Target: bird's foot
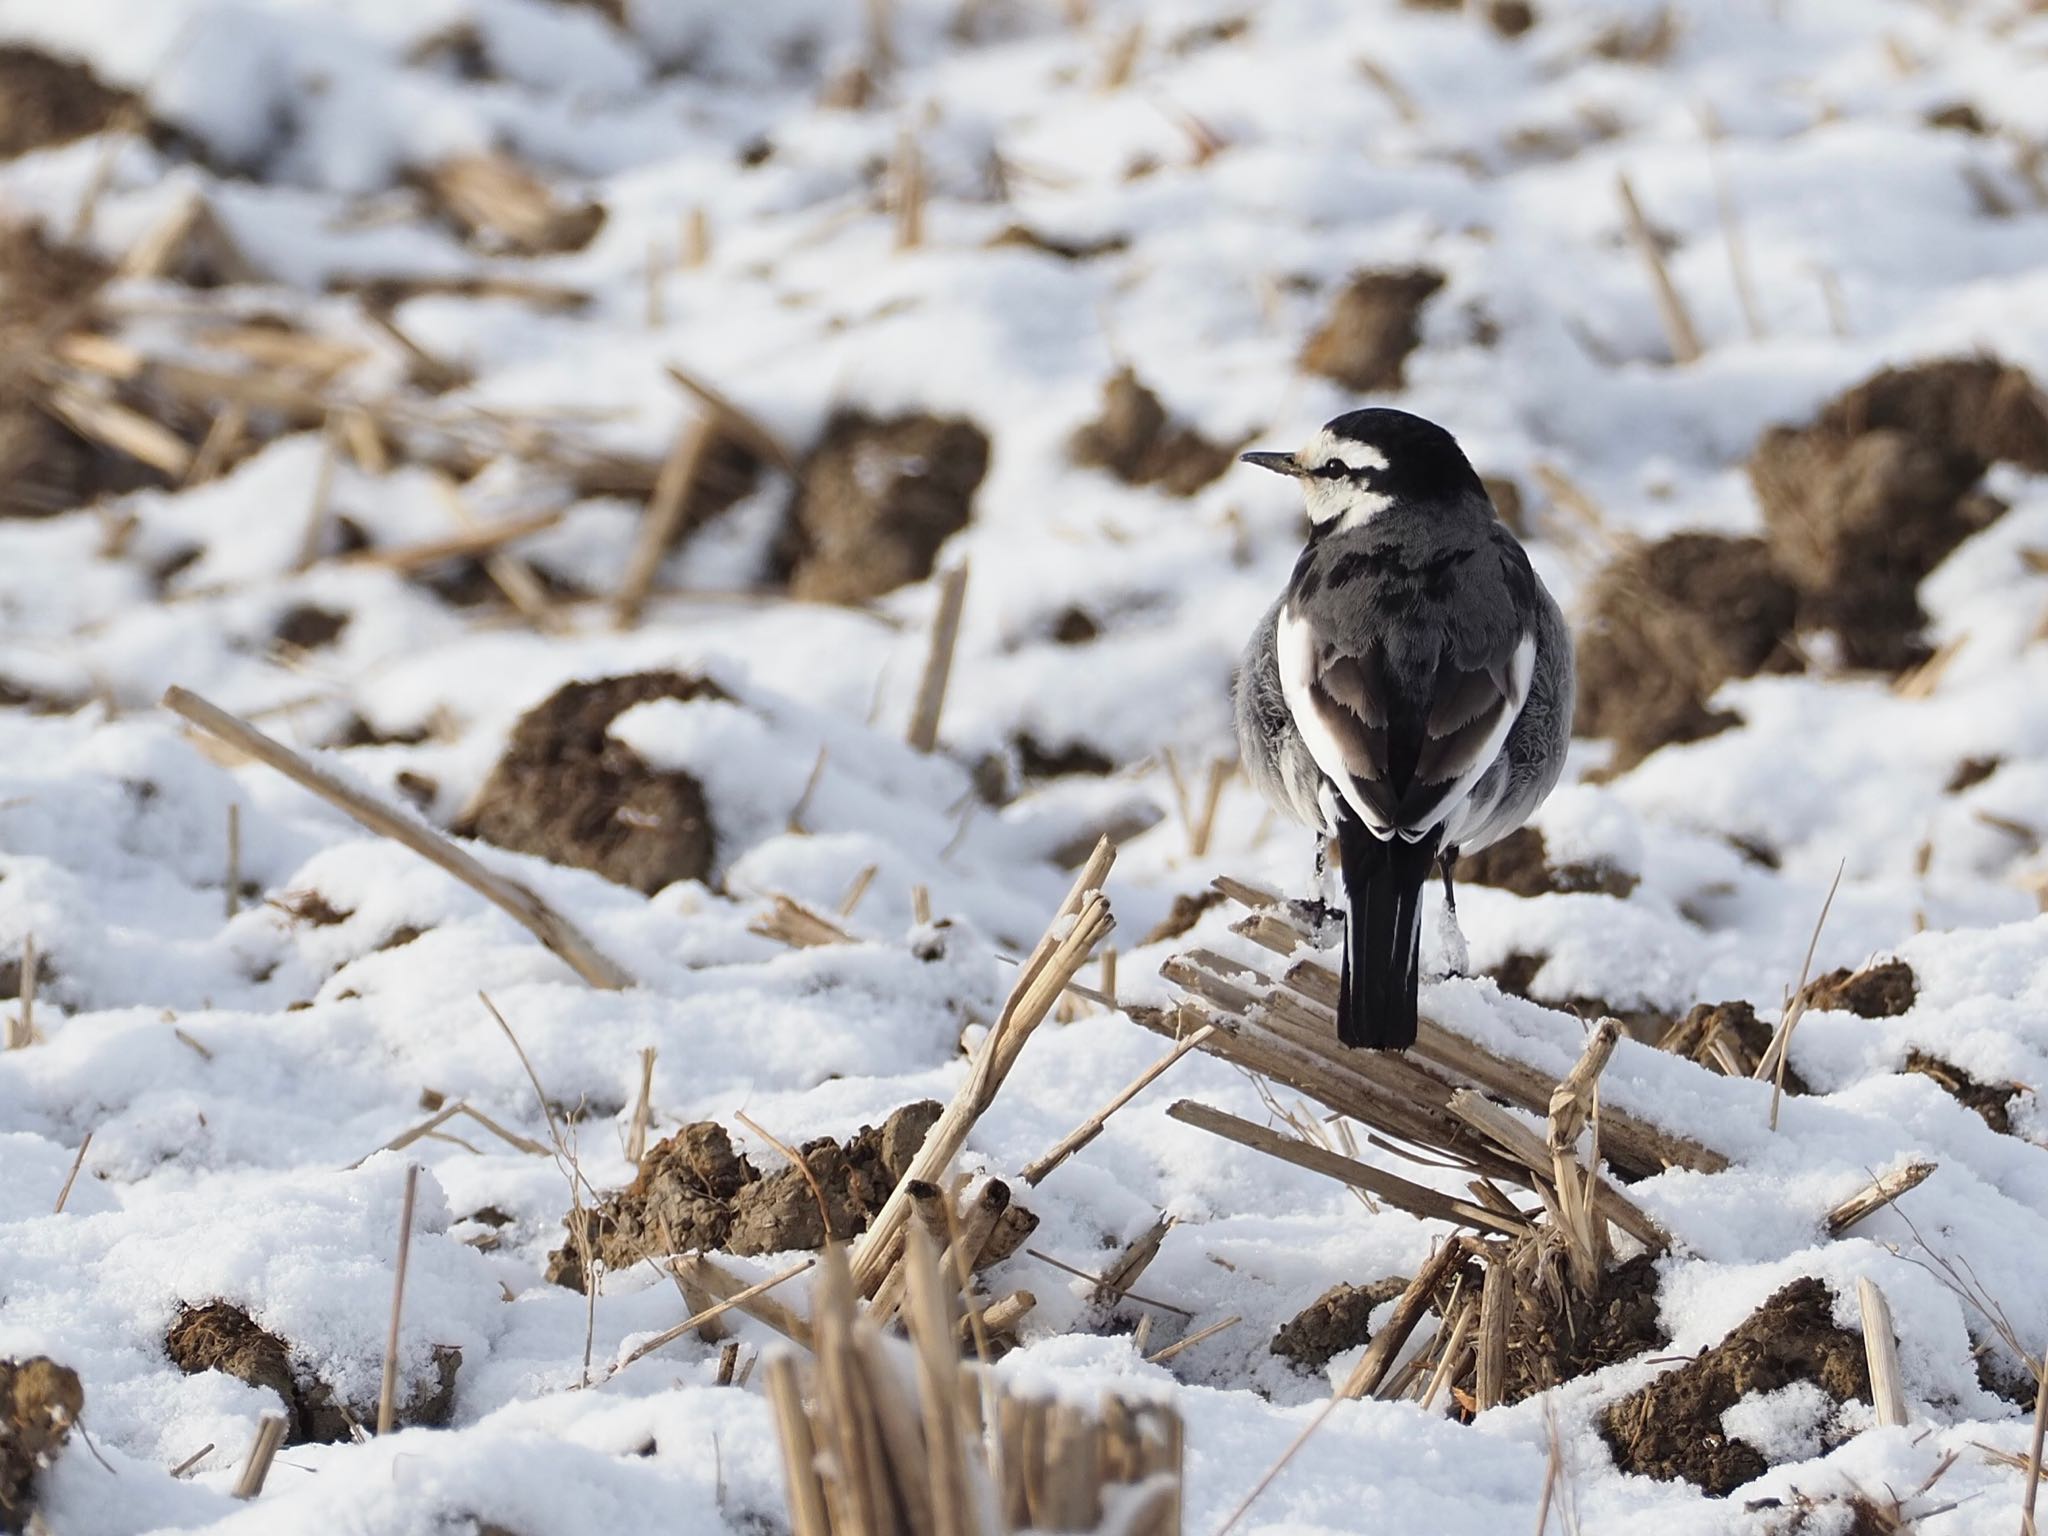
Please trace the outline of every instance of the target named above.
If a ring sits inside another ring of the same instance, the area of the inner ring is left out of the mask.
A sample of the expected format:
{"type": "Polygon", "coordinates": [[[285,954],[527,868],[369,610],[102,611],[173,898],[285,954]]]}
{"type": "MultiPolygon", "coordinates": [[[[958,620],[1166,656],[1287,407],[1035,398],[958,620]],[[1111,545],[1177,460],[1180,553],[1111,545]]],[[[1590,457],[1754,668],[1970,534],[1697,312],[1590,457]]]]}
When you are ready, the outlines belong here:
{"type": "Polygon", "coordinates": [[[1344,910],[1319,899],[1289,901],[1288,905],[1289,916],[1306,934],[1313,943],[1321,947],[1329,947],[1342,941],[1345,918],[1344,910]]]}
{"type": "Polygon", "coordinates": [[[1446,911],[1442,940],[1444,955],[1445,977],[1465,977],[1471,973],[1471,963],[1467,943],[1454,911],[1446,911]]]}

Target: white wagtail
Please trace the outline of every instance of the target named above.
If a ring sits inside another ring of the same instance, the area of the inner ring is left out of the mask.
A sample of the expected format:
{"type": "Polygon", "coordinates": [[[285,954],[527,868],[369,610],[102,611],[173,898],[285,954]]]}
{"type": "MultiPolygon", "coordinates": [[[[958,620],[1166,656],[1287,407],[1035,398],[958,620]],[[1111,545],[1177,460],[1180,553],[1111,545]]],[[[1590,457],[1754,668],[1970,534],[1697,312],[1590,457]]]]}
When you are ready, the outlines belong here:
{"type": "Polygon", "coordinates": [[[1276,809],[1336,840],[1347,909],[1338,1012],[1339,1037],[1346,1046],[1403,1049],[1416,1040],[1422,894],[1433,862],[1440,865],[1453,926],[1452,862],[1521,826],[1557,783],[1568,746],[1574,689],[1571,641],[1562,615],[1452,436],[1432,422],[1394,409],[1365,409],[1335,418],[1299,454],[1249,452],[1244,461],[1299,479],[1312,529],[1285,592],[1256,627],[1235,685],[1237,733],[1250,778],[1276,809]]]}

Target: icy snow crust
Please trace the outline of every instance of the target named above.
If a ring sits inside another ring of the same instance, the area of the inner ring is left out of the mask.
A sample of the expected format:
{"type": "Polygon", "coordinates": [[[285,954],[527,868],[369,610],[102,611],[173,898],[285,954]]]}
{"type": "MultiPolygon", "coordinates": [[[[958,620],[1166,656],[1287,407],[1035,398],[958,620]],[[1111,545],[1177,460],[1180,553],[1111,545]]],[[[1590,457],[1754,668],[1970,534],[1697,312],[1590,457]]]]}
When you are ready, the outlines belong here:
{"type": "MultiPolygon", "coordinates": [[[[340,218],[406,166],[501,141],[610,209],[593,246],[529,269],[598,294],[582,315],[423,299],[402,312],[419,341],[476,369],[476,402],[617,410],[597,431],[658,454],[684,410],[660,364],[679,360],[803,443],[836,402],[970,414],[995,441],[974,524],[949,551],[974,563],[940,758],[902,748],[933,591],[912,587],[870,613],[668,598],[623,636],[595,612],[568,637],[476,623],[385,571],[291,566],[321,451],[288,438],[202,489],[134,497],[135,546],[107,559],[97,512],[0,526],[7,675],[98,700],[71,718],[0,714],[0,956],[32,935],[56,968],[35,1009],[43,1042],[0,1058],[0,1356],[47,1352],[81,1371],[99,1462],[74,1447],[44,1479],[49,1527],[68,1536],[145,1532],[667,1532],[687,1536],[781,1528],[778,1455],[759,1389],[715,1388],[716,1348],[687,1340],[583,1391],[584,1300],[539,1279],[567,1200],[558,1170],[479,1134],[358,1160],[416,1120],[426,1087],[544,1135],[524,1071],[476,997],[484,989],[513,1024],[600,1188],[620,1184],[642,1048],[656,1047],[655,1134],[689,1120],[753,1118],[788,1141],[851,1130],[962,1080],[961,1030],[987,1018],[1067,883],[1050,852],[1122,805],[1165,815],[1123,849],[1113,883],[1125,999],[1160,995],[1147,929],[1219,870],[1305,890],[1310,848],[1233,783],[1206,858],[1192,860],[1160,759],[1226,755],[1233,655],[1297,552],[1292,490],[1240,471],[1185,502],[1067,466],[1062,446],[1120,360],[1212,439],[1288,447],[1354,400],[1293,366],[1334,285],[1359,266],[1424,262],[1445,271],[1400,403],[1449,424],[1489,474],[1562,468],[1625,535],[1759,526],[1739,464],[1757,435],[1883,364],[1986,345],[2048,379],[2048,222],[2005,141],[1927,128],[1926,111],[1962,99],[2021,139],[2048,137],[2048,20],[2012,3],[1677,4],[1671,57],[1653,66],[1590,56],[1591,38],[1654,7],[1542,0],[1539,26],[1510,43],[1471,17],[1327,0],[1098,2],[1081,28],[1050,4],[987,5],[966,41],[936,0],[892,5],[897,68],[870,111],[819,108],[820,83],[861,58],[864,7],[820,0],[640,4],[623,32],[594,9],[505,0],[309,5],[283,0],[8,0],[5,34],[87,60],[232,163],[278,154],[263,178],[209,186],[232,233],[312,309],[329,274],[468,269],[477,260],[430,224],[340,218]],[[645,984],[598,994],[472,893],[255,765],[227,771],[192,749],[154,700],[176,682],[309,744],[354,711],[387,732],[436,724],[428,742],[325,754],[327,763],[389,798],[401,770],[433,778],[444,822],[481,782],[516,716],[562,682],[654,666],[708,670],[740,703],[647,704],[614,727],[644,758],[701,775],[718,825],[724,894],[685,884],[646,899],[591,875],[481,849],[571,915],[645,984]],[[462,1348],[453,1428],[285,1452],[254,1506],[227,1493],[268,1394],[219,1375],[181,1376],[160,1343],[180,1302],[232,1301],[346,1396],[375,1395],[406,1158],[425,1165],[401,1345],[408,1382],[462,1348]],[[1138,765],[970,813],[968,762],[1023,730],[1138,765]],[[1630,173],[1708,348],[1674,370],[1612,191],[1630,173]],[[830,908],[872,862],[854,946],[790,952],[747,931],[772,890],[830,908]],[[873,170],[919,124],[931,192],[926,248],[896,254],[873,170]],[[1715,114],[1768,336],[1749,338],[1730,281],[1700,107],[1715,114]],[[709,265],[668,280],[663,324],[646,322],[642,263],[701,204],[714,234],[709,265]],[[224,827],[239,806],[243,875],[270,895],[318,890],[347,920],[315,927],[258,900],[224,917],[224,827]],[[337,645],[287,667],[266,646],[276,616],[304,600],[354,615],[337,645]],[[500,79],[472,82],[403,62],[432,32],[472,22],[500,79]],[[1128,248],[1085,262],[982,242],[1015,223],[1128,248]],[[940,962],[905,947],[916,883],[954,924],[940,962]],[[1133,83],[1098,89],[1114,39],[1143,22],[1133,83]],[[202,550],[159,601],[143,572],[183,545],[202,550]],[[1045,638],[1069,604],[1103,624],[1083,648],[1045,638]],[[494,1252],[466,1244],[485,1205],[514,1218],[494,1252]],[[1365,57],[1414,98],[1412,121],[1357,71],[1365,57]],[[85,1133],[93,1142],[64,1213],[49,1209],[85,1133]],[[785,825],[823,746],[805,837],[785,825]],[[1849,335],[1834,334],[1817,272],[1838,281],[1849,335]],[[1226,142],[1197,165],[1182,113],[1226,142]],[[1972,174],[2015,211],[1985,213],[1972,174]]],[[[1665,1366],[1632,1361],[1551,1394],[1584,1530],[1768,1530],[1767,1500],[1914,1488],[1952,1451],[1926,1536],[2012,1529],[2020,1479],[1972,1447],[2023,1447],[2019,1413],[1980,1386],[1970,1352],[1989,1330],[1920,1263],[1900,1212],[1827,1242],[1820,1216],[1876,1173],[1922,1158],[1940,1170],[1900,1204],[1933,1246],[1971,1269],[2031,1350],[2048,1340],[2048,1180],[2030,1095],[2004,1137],[1901,1063],[1917,1047],[1989,1081],[2048,1082],[2048,925],[2030,892],[2048,783],[2048,579],[2019,553],[2048,546],[2048,484],[1999,477],[2010,511],[1926,582],[1935,640],[1965,643],[1930,698],[1813,674],[1729,686],[1745,727],[1559,793],[1539,818],[1557,860],[1602,857],[1642,875],[1631,897],[1464,893],[1474,965],[1547,952],[1539,992],[1665,1009],[1745,997],[1774,1020],[1837,866],[1844,871],[1815,970],[1901,954],[1922,988],[1902,1018],[1807,1017],[1791,1058],[1815,1089],[1766,1129],[1769,1092],[1624,1043],[1602,1092],[1733,1157],[1726,1174],[1665,1173],[1634,1192],[1679,1244],[1661,1272],[1669,1357],[1709,1346],[1786,1280],[1877,1278],[1895,1310],[1913,1428],[1867,1432],[1820,1456],[1820,1406],[1796,1388],[1731,1409],[1728,1427],[1791,1459],[1730,1502],[1617,1474],[1592,1426],[1601,1407],[1665,1366]],[[1959,796],[1941,786],[1967,756],[2004,762],[1959,796]]],[[[1180,1218],[1140,1289],[1227,1330],[1161,1368],[1086,1323],[1086,1286],[1021,1255],[997,1279],[1040,1297],[1007,1375],[1064,1392],[1171,1392],[1188,1424],[1188,1530],[1212,1530],[1327,1394],[1266,1352],[1274,1328],[1332,1283],[1410,1273],[1441,1232],[1165,1118],[1181,1095],[1263,1119],[1252,1084],[1197,1054],[1035,1193],[1039,1248],[1092,1270],[1163,1210],[1180,1218]]],[[[1245,1532],[1530,1530],[1548,1454],[1545,1407],[1534,1400],[1461,1427],[1403,1402],[1344,1406],[1246,1517],[1245,1532]]],[[[1158,1039],[1104,1011],[1043,1029],[968,1147],[968,1165],[1013,1173],[1158,1055],[1158,1039]]],[[[1430,985],[1423,1006],[1502,1049],[1561,1072],[1582,1038],[1574,1020],[1461,978],[1430,985]]],[[[203,176],[133,146],[116,158],[94,238],[116,256],[203,176]]],[[[673,558],[666,588],[743,584],[778,516],[776,483],[673,558]]],[[[601,588],[624,566],[639,509],[592,501],[525,550],[601,588]]],[[[447,511],[413,471],[374,481],[343,464],[332,493],[381,540],[445,533],[447,511]]],[[[594,1313],[597,1371],[680,1316],[676,1290],[647,1270],[609,1276],[594,1313]]],[[[102,154],[87,142],[0,165],[0,200],[66,225],[102,154]]],[[[1567,601],[1591,572],[1584,530],[1539,506],[1531,553],[1567,601]]]]}

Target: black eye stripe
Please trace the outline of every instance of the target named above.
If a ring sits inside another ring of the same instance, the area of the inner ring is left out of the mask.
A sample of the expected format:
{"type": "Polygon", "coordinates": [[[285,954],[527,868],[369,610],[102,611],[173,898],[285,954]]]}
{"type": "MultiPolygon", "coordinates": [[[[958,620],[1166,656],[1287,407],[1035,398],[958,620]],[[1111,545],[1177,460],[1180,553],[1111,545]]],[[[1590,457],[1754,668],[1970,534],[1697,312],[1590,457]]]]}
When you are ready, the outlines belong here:
{"type": "Polygon", "coordinates": [[[1338,460],[1330,460],[1318,467],[1314,473],[1320,478],[1331,479],[1343,478],[1354,473],[1350,466],[1338,460]]]}

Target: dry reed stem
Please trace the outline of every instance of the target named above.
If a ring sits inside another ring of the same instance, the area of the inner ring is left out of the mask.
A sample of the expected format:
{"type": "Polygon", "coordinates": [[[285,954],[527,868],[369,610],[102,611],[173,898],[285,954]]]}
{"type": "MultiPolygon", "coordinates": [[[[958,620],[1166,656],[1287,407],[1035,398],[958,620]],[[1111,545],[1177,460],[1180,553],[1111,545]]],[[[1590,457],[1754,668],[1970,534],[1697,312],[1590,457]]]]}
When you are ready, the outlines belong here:
{"type": "Polygon", "coordinates": [[[807,1259],[768,1278],[742,1288],[721,1300],[700,1309],[684,1320],[637,1346],[614,1366],[614,1375],[646,1356],[722,1317],[730,1310],[747,1310],[749,1304],[772,1289],[811,1270],[817,1261],[807,1259]]]}
{"type": "Polygon", "coordinates": [[[807,834],[810,829],[804,824],[803,819],[822,779],[828,759],[828,748],[821,746],[798,799],[791,809],[786,821],[786,830],[792,834],[807,834]]]}
{"type": "Polygon", "coordinates": [[[81,435],[154,468],[174,483],[182,482],[190,472],[194,450],[181,437],[154,420],[114,400],[97,397],[72,384],[58,383],[47,391],[42,402],[67,425],[81,435]]]}
{"type": "Polygon", "coordinates": [[[705,468],[718,441],[718,426],[709,415],[692,420],[680,431],[660,471],[614,599],[614,621],[620,630],[635,627],[659,572],[659,568],[679,530],[690,492],[705,468]]]}
{"type": "Polygon", "coordinates": [[[1121,90],[1130,83],[1144,40],[1144,27],[1142,22],[1133,22],[1130,26],[1119,33],[1113,40],[1105,61],[1100,88],[1105,94],[1121,90]]]}
{"type": "Polygon", "coordinates": [[[1690,316],[1668,270],[1661,251],[1625,174],[1617,172],[1616,187],[1628,236],[1649,271],[1656,305],[1675,363],[1685,365],[1697,361],[1702,354],[1702,349],[1690,316]]]}
{"type": "Polygon", "coordinates": [[[504,1142],[529,1155],[549,1156],[553,1150],[549,1146],[511,1130],[464,1101],[454,1101],[445,1105],[425,1120],[401,1133],[348,1166],[348,1170],[356,1169],[381,1152],[401,1150],[434,1133],[449,1120],[459,1115],[468,1117],[504,1142]]]}
{"type": "Polygon", "coordinates": [[[25,1048],[36,1042],[34,1015],[39,960],[33,932],[24,936],[19,967],[20,976],[17,1014],[7,1020],[5,1045],[8,1050],[25,1048]]]}
{"type": "Polygon", "coordinates": [[[1330,1176],[1352,1187],[1366,1191],[1410,1214],[1503,1236],[1525,1235],[1528,1224],[1511,1220],[1494,1211],[1384,1171],[1315,1144],[1194,1101],[1182,1100],[1169,1107],[1168,1117],[1291,1164],[1330,1176]]]}
{"type": "Polygon", "coordinates": [[[241,847],[239,805],[230,801],[226,811],[226,825],[225,916],[230,920],[239,912],[241,847]]]}
{"type": "Polygon", "coordinates": [[[1717,212],[1724,237],[1732,282],[1749,338],[1760,341],[1767,336],[1749,265],[1746,242],[1727,170],[1719,150],[1722,132],[1718,118],[1710,107],[1701,107],[1700,116],[1715,193],[1717,212]]]}
{"type": "MultiPolygon", "coordinates": [[[[1070,1275],[1089,1282],[1098,1289],[1105,1283],[1103,1276],[1075,1266],[1035,1248],[1026,1247],[1023,1252],[1028,1256],[1070,1275]]],[[[1194,1315],[1190,1310],[1153,1298],[1133,1290],[1122,1293],[1125,1300],[1191,1320],[1194,1315]]]]}
{"type": "Polygon", "coordinates": [[[629,973],[601,953],[585,935],[529,888],[488,869],[440,833],[381,804],[361,790],[339,781],[268,735],[188,690],[173,686],[163,695],[163,705],[225,744],[268,765],[340,809],[368,830],[396,841],[444,870],[515,919],[589,984],[602,989],[623,989],[637,984],[629,973]]]}
{"type": "Polygon", "coordinates": [[[852,1272],[860,1290],[879,1283],[884,1262],[908,1215],[911,1200],[904,1186],[910,1179],[941,1181],[980,1116],[993,1101],[1029,1037],[1046,1016],[1060,992],[1114,925],[1100,888],[1114,860],[1114,847],[1104,838],[1087,861],[1042,939],[1020,971],[1010,996],[975,1057],[966,1080],[928,1134],[898,1186],[875,1217],[851,1257],[852,1272]]]}
{"type": "Polygon", "coordinates": [[[180,487],[187,488],[210,481],[218,475],[229,457],[241,444],[249,424],[249,408],[241,402],[231,402],[214,415],[180,487]]]}
{"type": "Polygon", "coordinates": [[[749,924],[749,932],[783,943],[793,948],[818,947],[856,942],[853,935],[840,926],[784,894],[774,892],[770,909],[749,924]]]}
{"type": "Polygon", "coordinates": [[[1231,1315],[1151,1354],[1144,1357],[1149,1364],[1165,1364],[1180,1354],[1242,1322],[1242,1316],[1231,1315]]]}
{"type": "MultiPolygon", "coordinates": [[[[484,570],[515,610],[542,632],[558,632],[564,627],[541,579],[526,561],[499,548],[484,554],[481,559],[484,570]]],[[[470,509],[453,479],[438,470],[434,475],[435,489],[458,523],[469,530],[485,527],[470,509]]]]}
{"type": "Polygon", "coordinates": [[[256,1434],[232,1493],[233,1497],[244,1501],[260,1495],[276,1452],[282,1443],[287,1425],[286,1416],[280,1412],[266,1411],[260,1418],[256,1434]]]}
{"type": "MultiPolygon", "coordinates": [[[[1549,1208],[1555,1205],[1549,1184],[1550,1154],[1547,1140],[1521,1123],[1514,1116],[1475,1091],[1462,1089],[1452,1096],[1451,1112],[1492,1141],[1527,1170],[1545,1170],[1541,1176],[1529,1182],[1549,1208]]],[[[1670,1235],[1607,1177],[1592,1171],[1595,1207],[1599,1214],[1634,1237],[1654,1253],[1668,1252],[1673,1244],[1670,1235]]]]}
{"type": "Polygon", "coordinates": [[[632,1123],[625,1149],[628,1161],[637,1167],[644,1160],[651,1117],[651,1092],[657,1052],[655,1047],[642,1048],[640,1080],[632,1123]]]}
{"type": "Polygon", "coordinates": [[[978,1333],[985,1337],[993,1337],[1000,1334],[1014,1334],[1016,1327],[1036,1305],[1036,1296],[1028,1290],[1019,1290],[998,1299],[979,1311],[976,1318],[963,1317],[956,1329],[956,1336],[966,1340],[978,1333]]]}
{"type": "Polygon", "coordinates": [[[410,545],[362,550],[339,559],[338,564],[404,572],[422,568],[454,558],[485,555],[519,539],[550,529],[561,521],[565,509],[553,508],[542,512],[484,523],[410,545]]]}
{"type": "Polygon", "coordinates": [[[1791,1036],[1807,1006],[1805,992],[1819,938],[1847,866],[1845,860],[1840,863],[1818,916],[1806,950],[1798,980],[1782,1014],[1781,1019],[1757,1067],[1756,1076],[1762,1078],[1768,1075],[1773,1083],[1768,1122],[1771,1130],[1776,1131],[1791,1036]]]}
{"type": "MultiPolygon", "coordinates": [[[[1022,1170],[1020,1176],[1026,1184],[1035,1187],[1058,1166],[1101,1134],[1108,1118],[1125,1106],[1191,1051],[1205,1044],[1214,1035],[1214,1027],[1205,1025],[1188,1034],[1084,1122],[1022,1170]]],[[[1104,950],[1105,963],[1114,954],[1114,950],[1104,950]]]]}
{"type": "Polygon", "coordinates": [[[1578,1062],[1553,1092],[1547,1115],[1547,1140],[1561,1234],[1566,1241],[1570,1276],[1581,1297],[1593,1296],[1608,1256],[1606,1225],[1599,1210],[1597,1082],[1619,1039],[1621,1026],[1614,1018],[1603,1018],[1592,1032],[1578,1062]],[[1578,1134],[1589,1122],[1593,1127],[1593,1144],[1582,1165],[1577,1152],[1578,1134]]]}
{"type": "Polygon", "coordinates": [[[839,903],[838,914],[841,918],[851,919],[879,871],[879,865],[870,863],[858,872],[839,903]]]}
{"type": "Polygon", "coordinates": [[[299,546],[290,569],[295,573],[306,571],[319,559],[331,504],[332,487],[336,461],[336,433],[331,416],[322,432],[320,453],[299,546]]]}
{"type": "Polygon", "coordinates": [[[692,206],[685,218],[678,263],[685,268],[700,268],[708,263],[711,253],[711,235],[707,210],[701,204],[692,206]]]}
{"type": "Polygon", "coordinates": [[[412,1164],[407,1167],[401,1215],[401,1223],[387,1336],[378,1406],[376,1433],[380,1436],[389,1434],[395,1426],[396,1394],[399,1370],[399,1345],[404,1290],[408,1267],[420,1165],[412,1164]]]}
{"type": "Polygon", "coordinates": [[[1891,685],[1895,697],[1911,700],[1925,700],[1933,695],[1943,677],[1968,642],[1968,633],[1955,636],[1944,643],[1922,662],[1900,675],[1891,685]]]}
{"type": "Polygon", "coordinates": [[[701,404],[729,438],[747,447],[792,477],[801,476],[801,467],[795,455],[781,437],[715,387],[673,363],[664,364],[664,372],[671,381],[701,404]]]}
{"type": "Polygon", "coordinates": [[[2039,1373],[2029,1450],[2027,1454],[2022,1509],[2021,1536],[2036,1536],[2035,1508],[2043,1464],[2044,1432],[2048,1432],[2048,1370],[2039,1373]]]}
{"type": "Polygon", "coordinates": [[[673,1270],[680,1279],[775,1330],[807,1350],[813,1347],[812,1326],[804,1317],[762,1293],[767,1287],[756,1290],[702,1254],[677,1255],[671,1262],[673,1270]]]}
{"type": "Polygon", "coordinates": [[[1505,1401],[1507,1388],[1507,1360],[1509,1316],[1517,1304],[1512,1275],[1498,1248],[1490,1245],[1485,1254],[1488,1260],[1481,1292],[1477,1340],[1475,1348],[1474,1387],[1475,1411],[1482,1411],[1505,1401]]]}
{"type": "Polygon", "coordinates": [[[832,1526],[817,1468],[817,1451],[803,1403],[794,1360],[779,1352],[769,1357],[766,1364],[767,1393],[775,1416],[788,1491],[793,1536],[832,1536],[832,1526]]]}
{"type": "Polygon", "coordinates": [[[54,1204],[53,1214],[62,1214],[93,1138],[93,1132],[89,1130],[84,1133],[80,1145],[54,1204]]]}
{"type": "Polygon", "coordinates": [[[914,131],[906,126],[900,133],[894,162],[891,168],[891,198],[896,227],[895,244],[898,251],[915,249],[923,245],[925,236],[925,207],[927,191],[921,153],[914,131]]]}
{"type": "Polygon", "coordinates": [[[1936,1171],[1938,1165],[1930,1162],[1915,1161],[1876,1178],[1831,1209],[1824,1218],[1824,1227],[1830,1237],[1839,1238],[1865,1219],[1891,1204],[1905,1193],[1917,1187],[1936,1171]]]}
{"type": "Polygon", "coordinates": [[[1414,96],[1380,63],[1370,58],[1361,57],[1354,62],[1359,75],[1377,89],[1393,110],[1397,118],[1405,125],[1413,126],[1422,123],[1424,115],[1414,96]]]}
{"type": "Polygon", "coordinates": [[[737,1341],[729,1340],[722,1345],[715,1383],[720,1387],[733,1385],[741,1345],[737,1341]]]}
{"type": "Polygon", "coordinates": [[[203,1459],[215,1449],[215,1443],[209,1442],[172,1468],[169,1475],[175,1479],[181,1479],[189,1475],[203,1459]]]}
{"type": "Polygon", "coordinates": [[[906,739],[915,750],[928,754],[937,746],[939,726],[958,638],[969,567],[965,560],[941,576],[927,657],[906,739]]]}
{"type": "Polygon", "coordinates": [[[1417,1272],[1399,1298],[1386,1325],[1374,1335],[1366,1351],[1336,1395],[1342,1399],[1358,1399],[1372,1394],[1381,1386],[1395,1358],[1412,1333],[1445,1277],[1468,1250],[1464,1240],[1454,1239],[1444,1241],[1417,1272]]]}
{"type": "Polygon", "coordinates": [[[1866,1275],[1858,1278],[1857,1289],[1863,1337],[1877,1423],[1881,1427],[1903,1426],[1909,1421],[1891,1312],[1881,1290],[1866,1275]]]}
{"type": "Polygon", "coordinates": [[[1151,1225],[1125,1246],[1114,1263],[1104,1271],[1094,1299],[1098,1304],[1113,1305],[1121,1301],[1157,1256],[1165,1238],[1177,1223],[1177,1219],[1162,1213],[1151,1225]]]}

